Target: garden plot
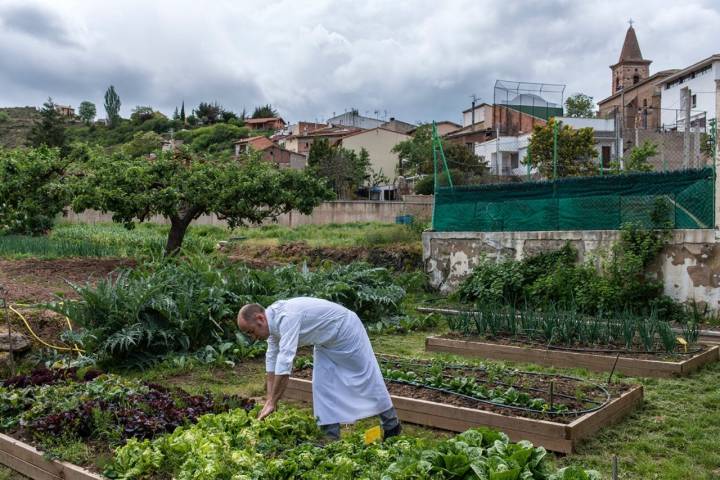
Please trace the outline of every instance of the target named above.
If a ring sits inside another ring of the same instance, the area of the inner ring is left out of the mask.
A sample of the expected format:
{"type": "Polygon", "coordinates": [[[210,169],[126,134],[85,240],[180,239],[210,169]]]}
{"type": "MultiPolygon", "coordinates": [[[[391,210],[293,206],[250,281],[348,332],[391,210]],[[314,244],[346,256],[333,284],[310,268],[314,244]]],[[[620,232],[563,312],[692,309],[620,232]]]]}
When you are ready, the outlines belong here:
{"type": "Polygon", "coordinates": [[[426,350],[499,360],[532,363],[563,368],[586,368],[593,371],[614,372],[632,376],[657,377],[685,376],[707,364],[719,360],[718,346],[698,343],[700,332],[696,324],[685,324],[679,332],[667,322],[654,318],[625,314],[609,318],[599,316],[591,317],[580,315],[574,312],[501,309],[487,310],[447,316],[451,333],[441,336],[433,336],[426,339],[426,350]]]}
{"type": "MultiPolygon", "coordinates": [[[[411,361],[383,356],[380,360],[383,375],[400,418],[410,423],[459,432],[476,426],[485,426],[502,430],[514,441],[527,440],[561,453],[572,453],[579,442],[606,426],[618,421],[641,403],[643,398],[643,387],[621,384],[604,387],[577,378],[559,375],[541,374],[496,368],[463,366],[434,362],[411,361]]],[[[300,360],[287,388],[286,398],[312,402],[312,373],[309,361],[300,360]]]]}
{"type": "Polygon", "coordinates": [[[385,478],[395,480],[422,478],[448,480],[498,478],[537,480],[598,480],[599,473],[572,466],[557,470],[547,462],[546,451],[527,442],[511,443],[506,434],[486,429],[472,429],[453,438],[436,440],[402,437],[366,445],[359,433],[325,445],[313,416],[308,412],[285,407],[262,421],[257,420],[251,402],[233,397],[192,396],[180,390],[172,390],[91,370],[39,370],[30,375],[7,379],[0,388],[0,409],[2,413],[2,429],[13,435],[0,434],[0,463],[35,480],[98,480],[106,477],[120,480],[161,478],[196,479],[290,479],[385,478]],[[103,465],[79,461],[70,462],[73,452],[81,448],[92,449],[93,457],[106,455],[103,465]]]}

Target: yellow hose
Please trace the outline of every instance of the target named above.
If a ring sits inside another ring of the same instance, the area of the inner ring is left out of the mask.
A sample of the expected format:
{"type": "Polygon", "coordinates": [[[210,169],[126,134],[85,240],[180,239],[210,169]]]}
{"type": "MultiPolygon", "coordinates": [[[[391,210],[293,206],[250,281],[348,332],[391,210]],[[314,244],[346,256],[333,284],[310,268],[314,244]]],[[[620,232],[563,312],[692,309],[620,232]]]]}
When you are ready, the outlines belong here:
{"type": "MultiPolygon", "coordinates": [[[[37,341],[43,345],[55,350],[60,351],[75,351],[79,354],[86,351],[79,348],[75,344],[73,348],[69,347],[59,346],[52,345],[46,342],[37,335],[33,330],[26,318],[17,310],[10,305],[8,305],[8,308],[17,315],[23,322],[25,326],[30,333],[33,338],[37,341]]],[[[69,318],[65,317],[69,327],[72,332],[72,327],[69,318]]]]}

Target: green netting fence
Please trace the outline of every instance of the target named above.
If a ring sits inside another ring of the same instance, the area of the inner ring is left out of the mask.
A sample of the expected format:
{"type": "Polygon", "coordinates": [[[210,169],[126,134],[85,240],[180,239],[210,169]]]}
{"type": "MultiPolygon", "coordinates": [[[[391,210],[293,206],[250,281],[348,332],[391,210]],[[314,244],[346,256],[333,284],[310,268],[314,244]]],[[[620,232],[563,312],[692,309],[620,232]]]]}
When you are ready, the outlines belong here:
{"type": "Polygon", "coordinates": [[[634,223],[651,229],[667,222],[672,228],[685,229],[714,228],[714,177],[712,168],[655,173],[644,173],[589,177],[568,178],[551,181],[452,187],[437,187],[434,200],[433,227],[435,231],[539,231],[562,230],[611,230],[621,228],[623,224],[634,223]]]}

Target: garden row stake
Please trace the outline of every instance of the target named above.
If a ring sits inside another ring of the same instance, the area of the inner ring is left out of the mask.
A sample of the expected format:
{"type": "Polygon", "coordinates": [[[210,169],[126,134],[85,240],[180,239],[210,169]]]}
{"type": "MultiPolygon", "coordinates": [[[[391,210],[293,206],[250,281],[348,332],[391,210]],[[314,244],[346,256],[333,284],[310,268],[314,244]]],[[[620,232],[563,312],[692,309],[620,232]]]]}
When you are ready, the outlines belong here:
{"type": "Polygon", "coordinates": [[[614,480],[618,480],[618,459],[617,455],[613,455],[612,462],[612,479],[614,480]]]}
{"type": "Polygon", "coordinates": [[[551,412],[553,407],[554,393],[554,381],[551,381],[550,383],[549,402],[550,408],[549,406],[551,412]]]}
{"type": "Polygon", "coordinates": [[[608,378],[607,384],[610,385],[611,381],[613,375],[620,356],[620,352],[618,352],[615,359],[614,363],[608,378]]]}
{"type": "Polygon", "coordinates": [[[12,331],[12,327],[10,319],[8,306],[7,299],[7,290],[4,286],[0,285],[0,307],[3,311],[5,319],[7,323],[8,347],[8,362],[10,367],[11,375],[15,375],[14,355],[13,346],[12,331]]]}

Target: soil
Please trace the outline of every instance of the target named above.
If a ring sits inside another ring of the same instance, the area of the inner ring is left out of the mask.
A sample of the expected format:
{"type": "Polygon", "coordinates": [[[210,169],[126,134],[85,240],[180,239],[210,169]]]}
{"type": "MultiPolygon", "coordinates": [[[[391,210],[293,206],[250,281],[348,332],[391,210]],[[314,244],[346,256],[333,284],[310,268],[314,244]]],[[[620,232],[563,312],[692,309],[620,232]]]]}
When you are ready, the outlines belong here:
{"type": "Polygon", "coordinates": [[[229,257],[233,260],[242,262],[256,268],[260,268],[284,265],[288,263],[297,263],[305,261],[311,266],[315,266],[325,261],[329,261],[346,264],[358,261],[363,261],[375,266],[388,268],[397,271],[409,271],[423,268],[422,250],[418,247],[398,245],[381,247],[312,247],[304,242],[293,242],[277,246],[257,246],[238,244],[230,247],[229,257]]]}
{"type": "MultiPolygon", "coordinates": [[[[576,399],[580,393],[587,399],[602,402],[606,398],[603,392],[595,385],[578,379],[548,374],[536,374],[512,371],[501,379],[486,371],[474,369],[451,369],[445,369],[445,374],[457,376],[471,376],[495,386],[500,382],[511,385],[518,390],[526,391],[535,397],[549,401],[549,389],[552,381],[554,395],[553,399],[555,404],[563,404],[573,411],[590,408],[592,404],[576,399]]],[[[550,415],[524,411],[512,408],[504,408],[455,394],[438,391],[433,389],[389,381],[385,381],[390,394],[400,396],[498,413],[504,415],[547,420],[559,423],[568,424],[578,418],[579,414],[559,415],[550,415]]],[[[633,387],[627,384],[617,383],[606,387],[612,399],[633,387]]],[[[312,368],[293,371],[293,377],[308,380],[312,380],[312,368]]]]}
{"type": "MultiPolygon", "coordinates": [[[[531,341],[524,341],[509,337],[504,337],[500,336],[489,338],[490,337],[467,336],[457,333],[448,333],[439,337],[457,340],[472,341],[502,345],[506,345],[524,347],[528,347],[545,350],[564,351],[575,353],[583,353],[608,356],[614,359],[618,352],[608,352],[608,350],[622,350],[625,346],[615,345],[607,345],[603,346],[591,345],[554,346],[550,348],[543,344],[531,341]]],[[[709,348],[706,345],[699,344],[688,346],[688,353],[678,353],[672,354],[664,352],[653,353],[649,353],[642,351],[623,351],[620,356],[621,358],[630,357],[628,358],[673,362],[680,362],[688,360],[702,353],[709,348]]]]}
{"type": "Polygon", "coordinates": [[[56,300],[59,294],[71,298],[77,297],[68,282],[79,284],[87,282],[93,283],[99,279],[104,278],[119,268],[135,266],[136,262],[130,259],[82,258],[46,260],[31,259],[17,260],[0,260],[0,284],[7,289],[7,300],[11,303],[35,303],[56,300]]]}

